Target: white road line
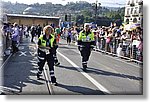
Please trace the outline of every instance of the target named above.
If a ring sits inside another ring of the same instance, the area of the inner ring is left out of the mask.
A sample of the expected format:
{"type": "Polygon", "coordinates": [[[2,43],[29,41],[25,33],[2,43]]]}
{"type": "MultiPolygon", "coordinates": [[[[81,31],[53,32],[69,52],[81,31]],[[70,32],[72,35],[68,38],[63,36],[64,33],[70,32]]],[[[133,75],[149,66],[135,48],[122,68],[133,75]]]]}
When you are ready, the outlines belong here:
{"type": "Polygon", "coordinates": [[[52,89],[52,87],[49,81],[50,81],[50,79],[47,72],[46,66],[44,66],[44,70],[42,71],[45,73],[43,73],[46,80],[47,87],[49,92],[49,94],[53,95],[54,93],[52,89]]]}
{"type": "Polygon", "coordinates": [[[97,87],[98,89],[106,94],[111,94],[111,92],[109,91],[99,83],[93,78],[82,70],[82,69],[73,62],[68,58],[59,52],[57,50],[57,53],[67,60],[70,64],[74,67],[83,75],[97,87]]]}
{"type": "Polygon", "coordinates": [[[2,65],[1,67],[0,65],[0,69],[3,68],[12,55],[12,52],[9,56],[2,65]]]}

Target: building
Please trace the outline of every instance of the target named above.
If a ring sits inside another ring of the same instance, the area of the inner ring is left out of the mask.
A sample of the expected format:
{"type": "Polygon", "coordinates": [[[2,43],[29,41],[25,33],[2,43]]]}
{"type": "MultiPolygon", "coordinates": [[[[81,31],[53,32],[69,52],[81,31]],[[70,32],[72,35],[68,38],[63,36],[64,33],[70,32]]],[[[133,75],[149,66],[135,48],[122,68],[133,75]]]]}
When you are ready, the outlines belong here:
{"type": "Polygon", "coordinates": [[[59,24],[59,17],[54,17],[44,16],[30,15],[15,14],[6,14],[7,18],[7,21],[11,23],[15,23],[15,22],[19,24],[20,25],[28,25],[28,26],[40,24],[42,27],[49,24],[54,24],[56,26],[60,25],[59,24]]]}
{"type": "Polygon", "coordinates": [[[53,25],[58,26],[59,24],[60,18],[58,17],[42,16],[39,16],[39,14],[36,10],[36,9],[32,7],[30,7],[26,8],[23,12],[23,14],[7,14],[5,15],[7,19],[7,22],[11,23],[15,23],[15,22],[19,24],[20,25],[28,25],[28,26],[40,24],[42,27],[49,24],[55,24],[53,25]]]}
{"type": "Polygon", "coordinates": [[[124,21],[126,24],[134,24],[132,23],[140,24],[143,28],[143,0],[127,0],[125,8],[125,12],[124,21]]]}
{"type": "Polygon", "coordinates": [[[28,15],[39,15],[39,14],[36,9],[32,7],[30,7],[26,8],[23,12],[23,14],[28,15]]]}

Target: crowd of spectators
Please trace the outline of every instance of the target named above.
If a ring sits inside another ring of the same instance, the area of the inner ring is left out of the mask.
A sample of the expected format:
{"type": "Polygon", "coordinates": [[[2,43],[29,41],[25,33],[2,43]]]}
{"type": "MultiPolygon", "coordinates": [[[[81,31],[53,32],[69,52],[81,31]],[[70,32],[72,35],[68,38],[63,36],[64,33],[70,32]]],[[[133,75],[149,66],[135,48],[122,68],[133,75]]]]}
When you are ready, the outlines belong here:
{"type": "MultiPolygon", "coordinates": [[[[96,45],[96,49],[100,50],[101,51],[106,52],[117,55],[119,57],[126,57],[132,59],[138,60],[139,61],[143,61],[143,30],[140,26],[134,27],[136,28],[126,30],[125,27],[121,26],[119,27],[115,26],[111,26],[107,27],[105,26],[101,26],[103,27],[95,27],[90,30],[95,34],[96,45]]],[[[12,24],[8,23],[3,23],[1,26],[1,35],[3,40],[1,42],[3,45],[3,50],[11,48],[15,45],[17,45],[22,42],[22,37],[24,34],[27,38],[29,35],[29,31],[31,35],[31,42],[33,42],[33,39],[35,35],[38,35],[38,37],[40,36],[42,29],[43,28],[39,26],[41,25],[33,26],[23,25],[19,25],[16,23],[12,24]]],[[[72,42],[76,44],[77,44],[77,41],[79,33],[79,32],[84,29],[82,27],[78,27],[72,26],[74,27],[66,28],[61,28],[60,33],[62,38],[65,39],[66,39],[68,46],[72,42]]],[[[15,52],[18,51],[17,49],[15,52]]]]}
{"type": "Polygon", "coordinates": [[[30,34],[31,37],[31,42],[33,42],[33,40],[34,36],[38,35],[38,37],[41,33],[42,29],[39,24],[35,26],[35,25],[30,26],[26,25],[19,25],[16,23],[10,24],[12,23],[1,23],[1,46],[2,44],[4,54],[9,55],[10,53],[14,53],[18,51],[19,51],[18,46],[21,42],[22,43],[23,36],[26,36],[24,37],[28,38],[30,34]],[[10,52],[7,52],[8,51],[10,52]]]}
{"type": "MultiPolygon", "coordinates": [[[[115,26],[111,26],[107,27],[105,26],[100,27],[92,28],[91,30],[95,35],[96,45],[96,49],[98,49],[104,52],[106,52],[117,55],[119,57],[125,57],[137,60],[139,61],[143,61],[143,29],[139,26],[134,26],[136,27],[129,30],[126,30],[125,27],[121,26],[119,27],[115,26]]],[[[67,43],[74,42],[76,44],[78,37],[80,31],[84,29],[81,27],[72,27],[70,28],[63,28],[61,34],[62,38],[67,39],[67,43]]]]}
{"type": "Polygon", "coordinates": [[[139,27],[139,26],[129,30],[125,30],[124,27],[118,27],[115,26],[111,27],[100,27],[94,30],[96,41],[96,48],[102,50],[106,52],[111,52],[109,53],[115,54],[120,57],[121,56],[126,57],[137,60],[142,61],[143,61],[143,31],[141,27],[139,27]]]}

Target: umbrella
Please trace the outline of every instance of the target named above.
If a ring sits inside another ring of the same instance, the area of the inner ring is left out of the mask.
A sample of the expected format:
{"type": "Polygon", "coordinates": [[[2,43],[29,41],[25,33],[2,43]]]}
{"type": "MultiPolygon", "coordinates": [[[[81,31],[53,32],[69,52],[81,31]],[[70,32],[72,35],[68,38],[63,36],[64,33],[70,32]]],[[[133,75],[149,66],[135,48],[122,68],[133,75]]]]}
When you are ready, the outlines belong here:
{"type": "Polygon", "coordinates": [[[140,24],[133,24],[130,26],[130,30],[131,28],[132,30],[138,28],[136,27],[140,27],[140,24]]]}
{"type": "Polygon", "coordinates": [[[133,30],[140,26],[141,25],[136,23],[134,24],[128,24],[124,26],[124,29],[127,30],[133,30]]]}

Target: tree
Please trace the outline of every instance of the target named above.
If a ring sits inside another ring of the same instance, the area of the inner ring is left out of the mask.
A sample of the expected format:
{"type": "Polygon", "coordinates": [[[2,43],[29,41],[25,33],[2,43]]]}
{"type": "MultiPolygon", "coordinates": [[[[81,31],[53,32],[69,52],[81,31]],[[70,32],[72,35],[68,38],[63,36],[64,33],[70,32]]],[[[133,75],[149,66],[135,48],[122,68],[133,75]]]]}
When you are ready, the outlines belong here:
{"type": "Polygon", "coordinates": [[[82,10],[81,13],[85,18],[86,16],[91,17],[92,15],[92,13],[88,10],[82,10]]]}
{"type": "Polygon", "coordinates": [[[76,19],[77,24],[83,24],[84,22],[84,16],[82,15],[78,15],[77,14],[76,19]]]}

